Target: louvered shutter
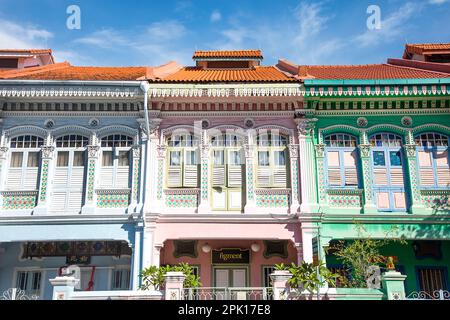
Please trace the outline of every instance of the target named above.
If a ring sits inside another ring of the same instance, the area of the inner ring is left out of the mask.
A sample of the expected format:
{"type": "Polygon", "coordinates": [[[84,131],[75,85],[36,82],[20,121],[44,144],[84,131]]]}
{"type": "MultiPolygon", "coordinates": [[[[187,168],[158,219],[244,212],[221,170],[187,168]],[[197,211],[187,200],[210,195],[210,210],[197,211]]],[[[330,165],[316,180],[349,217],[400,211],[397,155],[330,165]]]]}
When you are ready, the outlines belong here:
{"type": "Polygon", "coordinates": [[[279,166],[275,168],[273,174],[273,184],[278,187],[286,187],[287,183],[287,179],[286,168],[285,166],[279,166]]]}
{"type": "Polygon", "coordinates": [[[22,168],[11,168],[10,166],[8,173],[6,189],[8,190],[12,190],[17,191],[21,189],[22,181],[22,168]]]}
{"type": "Polygon", "coordinates": [[[130,184],[129,170],[129,166],[121,166],[117,168],[116,182],[115,185],[116,188],[129,188],[130,184]]]}
{"type": "Polygon", "coordinates": [[[438,186],[441,187],[449,187],[450,185],[450,169],[448,155],[448,150],[444,151],[437,151],[436,154],[436,162],[438,181],[438,186]]]}
{"type": "Polygon", "coordinates": [[[185,165],[184,172],[184,186],[187,187],[197,187],[198,185],[198,166],[196,165],[185,165]]]}
{"type": "Polygon", "coordinates": [[[28,190],[37,190],[38,188],[38,168],[26,168],[25,171],[25,175],[23,178],[23,189],[28,190]]]}
{"type": "Polygon", "coordinates": [[[394,186],[399,186],[403,187],[404,185],[403,175],[403,171],[402,168],[391,168],[390,171],[391,181],[391,185],[394,186]]]}
{"type": "Polygon", "coordinates": [[[257,170],[257,182],[258,186],[263,187],[270,187],[270,180],[271,172],[270,167],[260,166],[259,166],[257,170]]]}
{"type": "Polygon", "coordinates": [[[420,180],[420,184],[423,186],[434,186],[435,184],[435,179],[434,172],[432,166],[432,158],[431,160],[432,153],[427,151],[419,151],[418,154],[419,166],[420,180]]]}
{"type": "Polygon", "coordinates": [[[102,167],[100,172],[100,187],[103,188],[112,188],[113,186],[113,171],[114,171],[113,167],[102,167]]]}
{"type": "Polygon", "coordinates": [[[231,151],[229,152],[228,171],[228,186],[231,187],[240,187],[242,184],[242,165],[241,156],[240,152],[236,151],[231,151]]]}
{"type": "Polygon", "coordinates": [[[169,188],[172,187],[181,187],[182,185],[182,167],[180,166],[172,166],[168,168],[168,178],[167,183],[169,188]]]}
{"type": "Polygon", "coordinates": [[[79,191],[73,191],[69,192],[68,197],[68,205],[67,209],[71,211],[80,211],[82,206],[83,194],[81,190],[79,191]]]}
{"type": "Polygon", "coordinates": [[[331,186],[341,186],[342,184],[341,172],[340,165],[340,161],[339,152],[337,151],[328,151],[327,154],[328,176],[328,184],[331,186]]]}
{"type": "Polygon", "coordinates": [[[53,191],[52,202],[52,210],[55,211],[64,210],[66,207],[66,202],[67,192],[63,191],[59,192],[60,191],[55,191],[54,193],[53,191]]]}
{"type": "Polygon", "coordinates": [[[343,154],[344,158],[345,172],[344,170],[345,181],[345,185],[348,186],[357,186],[358,184],[357,171],[357,164],[356,166],[357,155],[356,151],[344,151],[343,154]]]}
{"type": "Polygon", "coordinates": [[[386,186],[388,185],[387,170],[386,168],[375,168],[373,169],[374,179],[374,183],[375,185],[386,186]]]}

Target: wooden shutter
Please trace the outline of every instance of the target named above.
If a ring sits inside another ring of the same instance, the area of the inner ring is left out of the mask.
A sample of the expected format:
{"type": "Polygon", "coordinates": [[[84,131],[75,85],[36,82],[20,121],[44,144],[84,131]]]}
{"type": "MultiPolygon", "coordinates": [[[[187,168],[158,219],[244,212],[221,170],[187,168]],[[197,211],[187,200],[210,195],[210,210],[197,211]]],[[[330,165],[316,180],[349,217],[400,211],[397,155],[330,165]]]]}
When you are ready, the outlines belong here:
{"type": "Polygon", "coordinates": [[[374,184],[377,185],[381,185],[385,186],[388,185],[387,170],[386,168],[375,168],[373,169],[374,175],[374,184]]]}
{"type": "Polygon", "coordinates": [[[450,169],[448,155],[448,150],[444,151],[440,151],[436,152],[436,164],[437,168],[438,184],[439,187],[449,187],[450,185],[450,169]]]}
{"type": "Polygon", "coordinates": [[[213,169],[213,186],[217,187],[224,186],[225,186],[225,166],[214,166],[213,169]]]}
{"type": "Polygon", "coordinates": [[[168,169],[168,178],[167,183],[169,188],[172,187],[181,187],[182,185],[182,167],[180,166],[170,166],[168,169]]]}
{"type": "Polygon", "coordinates": [[[198,166],[196,165],[185,165],[184,168],[184,187],[197,187],[198,185],[198,166]]]}
{"type": "Polygon", "coordinates": [[[117,168],[116,182],[115,185],[116,188],[129,188],[130,184],[129,170],[129,166],[121,166],[117,168]]]}
{"type": "Polygon", "coordinates": [[[406,200],[405,193],[403,192],[394,192],[393,195],[394,201],[394,205],[395,209],[405,209],[406,207],[406,200]]]}
{"type": "Polygon", "coordinates": [[[403,173],[403,172],[402,168],[391,168],[390,171],[391,181],[391,185],[394,186],[404,186],[403,173]]]}
{"type": "Polygon", "coordinates": [[[10,166],[8,173],[7,183],[6,188],[8,190],[12,190],[17,191],[21,189],[22,181],[22,167],[18,168],[11,168],[10,166]]]}
{"type": "Polygon", "coordinates": [[[258,186],[265,187],[270,187],[270,178],[271,172],[270,167],[259,166],[257,170],[257,182],[258,186]]]}
{"type": "Polygon", "coordinates": [[[344,159],[344,163],[345,167],[344,171],[345,185],[348,186],[357,186],[358,184],[357,170],[356,161],[357,160],[355,151],[344,151],[343,153],[344,159]]]}
{"type": "Polygon", "coordinates": [[[327,154],[328,176],[328,184],[331,186],[340,186],[342,185],[342,181],[340,165],[340,159],[339,152],[337,151],[328,151],[327,154]]]}
{"type": "Polygon", "coordinates": [[[26,168],[25,171],[25,175],[23,181],[23,189],[28,190],[37,190],[38,188],[38,168],[33,168],[35,167],[31,168],[26,168]]]}
{"type": "Polygon", "coordinates": [[[60,210],[64,210],[66,207],[66,198],[68,194],[67,192],[63,191],[55,191],[53,192],[52,201],[52,210],[56,211],[60,210]]]}
{"type": "Polygon", "coordinates": [[[78,211],[81,210],[83,195],[82,190],[78,191],[71,191],[68,196],[69,196],[68,201],[68,210],[74,211],[78,211]]]}
{"type": "Polygon", "coordinates": [[[433,186],[435,185],[435,181],[434,172],[432,166],[432,161],[431,159],[432,153],[427,151],[419,151],[418,154],[419,166],[419,170],[420,182],[421,186],[433,186]]]}
{"type": "Polygon", "coordinates": [[[103,167],[101,168],[100,179],[100,187],[103,188],[112,188],[113,186],[113,171],[114,171],[113,167],[103,167]]]}
{"type": "Polygon", "coordinates": [[[286,187],[287,183],[287,179],[286,168],[285,166],[279,166],[275,168],[273,174],[273,183],[275,186],[282,187],[286,187]]]}
{"type": "Polygon", "coordinates": [[[242,166],[240,165],[229,165],[228,168],[228,186],[231,187],[238,187],[242,185],[242,166]]]}

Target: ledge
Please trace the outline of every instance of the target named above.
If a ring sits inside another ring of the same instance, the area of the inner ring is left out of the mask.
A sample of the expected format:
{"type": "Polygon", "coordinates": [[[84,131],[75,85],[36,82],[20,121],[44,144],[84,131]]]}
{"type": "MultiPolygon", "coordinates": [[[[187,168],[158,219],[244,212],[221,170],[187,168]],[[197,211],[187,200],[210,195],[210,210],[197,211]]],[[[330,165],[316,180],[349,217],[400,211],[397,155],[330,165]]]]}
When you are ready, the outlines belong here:
{"type": "Polygon", "coordinates": [[[123,188],[125,189],[99,189],[95,190],[96,194],[102,195],[107,194],[129,194],[131,193],[131,189],[127,188],[123,188]]]}
{"type": "Polygon", "coordinates": [[[200,189],[198,188],[182,188],[178,189],[164,189],[164,193],[170,195],[181,195],[194,194],[198,194],[200,193],[200,189]]]}
{"type": "Polygon", "coordinates": [[[287,194],[291,194],[291,189],[255,189],[255,194],[258,195],[263,195],[276,194],[280,194],[284,195],[287,194]]]}
{"type": "Polygon", "coordinates": [[[419,192],[423,195],[449,195],[450,197],[450,189],[423,189],[419,192]]]}
{"type": "Polygon", "coordinates": [[[327,194],[334,195],[362,195],[364,191],[363,189],[343,189],[337,188],[339,189],[327,189],[327,194]]]}
{"type": "Polygon", "coordinates": [[[29,195],[37,195],[39,191],[37,190],[21,190],[19,191],[0,191],[0,194],[4,196],[12,196],[29,195]]]}

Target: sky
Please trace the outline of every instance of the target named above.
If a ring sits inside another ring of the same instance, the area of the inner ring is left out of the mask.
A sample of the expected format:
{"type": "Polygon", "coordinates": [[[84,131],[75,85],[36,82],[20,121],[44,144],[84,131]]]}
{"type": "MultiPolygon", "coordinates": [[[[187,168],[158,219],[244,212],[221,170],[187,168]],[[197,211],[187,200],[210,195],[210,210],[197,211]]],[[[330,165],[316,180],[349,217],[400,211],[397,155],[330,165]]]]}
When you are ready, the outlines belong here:
{"type": "Polygon", "coordinates": [[[287,59],[298,64],[322,65],[335,64],[359,64],[384,63],[390,57],[401,57],[406,43],[450,42],[450,0],[386,0],[380,1],[348,0],[185,0],[144,1],[132,0],[126,1],[98,0],[0,0],[0,48],[52,48],[57,62],[68,61],[74,65],[113,66],[157,66],[173,60],[185,65],[192,65],[192,54],[196,50],[239,49],[262,49],[265,65],[277,64],[278,59],[287,59]],[[66,21],[73,16],[67,13],[67,7],[77,5],[80,10],[80,29],[69,29],[66,21]],[[373,11],[367,12],[370,5],[378,5],[380,16],[378,29],[368,28],[367,21],[373,22],[373,11]]]}

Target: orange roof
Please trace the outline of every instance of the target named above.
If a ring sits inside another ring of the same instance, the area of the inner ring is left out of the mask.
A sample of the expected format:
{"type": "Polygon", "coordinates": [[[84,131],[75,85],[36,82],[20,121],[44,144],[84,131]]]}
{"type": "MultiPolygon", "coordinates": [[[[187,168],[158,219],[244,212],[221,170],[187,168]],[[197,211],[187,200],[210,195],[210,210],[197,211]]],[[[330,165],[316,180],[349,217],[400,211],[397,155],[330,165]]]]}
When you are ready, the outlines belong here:
{"type": "Polygon", "coordinates": [[[203,82],[201,83],[210,82],[246,82],[291,82],[296,80],[280,72],[277,68],[269,66],[259,66],[251,69],[203,69],[199,67],[186,67],[177,72],[163,78],[156,80],[162,82],[203,82]]]}
{"type": "Polygon", "coordinates": [[[328,66],[300,66],[298,69],[298,75],[300,78],[321,79],[334,79],[338,80],[353,79],[365,79],[369,80],[380,79],[401,79],[424,78],[450,78],[450,74],[408,67],[389,65],[391,64],[372,64],[374,65],[328,66]]]}
{"type": "Polygon", "coordinates": [[[36,80],[53,80],[68,81],[72,80],[87,81],[134,81],[141,77],[145,77],[148,73],[148,67],[79,67],[70,65],[68,62],[64,62],[50,65],[25,69],[8,71],[0,73],[0,78],[7,79],[36,80]]]}
{"type": "Polygon", "coordinates": [[[49,49],[0,49],[0,53],[19,53],[38,54],[47,54],[47,53],[51,54],[53,50],[49,49]]]}
{"type": "Polygon", "coordinates": [[[404,57],[405,58],[408,53],[416,54],[420,55],[429,54],[435,53],[434,54],[450,53],[450,43],[431,43],[427,44],[407,44],[405,48],[405,52],[404,57]]]}
{"type": "Polygon", "coordinates": [[[227,50],[229,51],[223,50],[213,50],[209,51],[196,51],[194,54],[193,59],[212,58],[214,59],[219,58],[244,58],[263,59],[263,56],[261,50],[227,50]]]}

